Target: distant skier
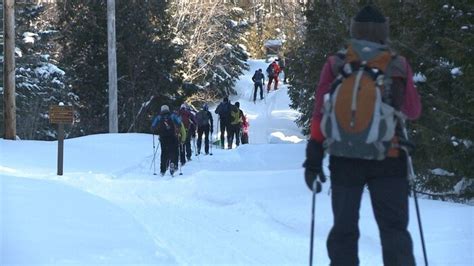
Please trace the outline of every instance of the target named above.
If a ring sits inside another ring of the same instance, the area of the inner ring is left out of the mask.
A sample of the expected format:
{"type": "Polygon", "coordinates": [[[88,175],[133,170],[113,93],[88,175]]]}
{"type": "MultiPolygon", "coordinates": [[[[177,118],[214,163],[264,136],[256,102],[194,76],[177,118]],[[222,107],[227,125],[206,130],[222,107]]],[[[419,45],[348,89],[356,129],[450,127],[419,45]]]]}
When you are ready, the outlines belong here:
{"type": "Polygon", "coordinates": [[[185,128],[180,119],[176,114],[172,113],[167,105],[162,105],[160,114],[155,117],[152,123],[152,130],[158,134],[159,138],[161,151],[160,172],[163,177],[169,166],[170,174],[173,175],[177,168],[178,164],[178,145],[185,142],[186,136],[185,128]]]}
{"type": "Polygon", "coordinates": [[[274,90],[277,90],[278,88],[278,76],[281,70],[277,62],[279,60],[277,59],[271,63],[267,68],[266,70],[268,77],[267,92],[269,92],[271,88],[272,81],[274,81],[274,90]]]}
{"type": "Polygon", "coordinates": [[[248,144],[249,142],[249,124],[248,120],[244,114],[242,117],[242,126],[241,143],[244,144],[248,144]]]}
{"type": "Polygon", "coordinates": [[[260,98],[262,101],[263,97],[263,85],[265,77],[264,76],[262,72],[262,69],[258,69],[254,74],[252,78],[252,80],[254,83],[254,90],[253,99],[254,103],[256,100],[257,92],[258,88],[260,88],[260,98]]]}
{"type": "Polygon", "coordinates": [[[242,125],[242,119],[244,115],[242,110],[240,108],[240,104],[241,103],[237,102],[232,106],[231,107],[231,126],[230,124],[231,131],[229,140],[228,144],[228,148],[231,149],[232,147],[233,141],[235,137],[236,146],[240,146],[240,137],[242,125]]]}
{"type": "Polygon", "coordinates": [[[197,132],[197,154],[200,154],[203,134],[204,134],[204,141],[205,145],[204,150],[206,155],[209,154],[209,131],[212,135],[213,131],[213,118],[211,113],[209,112],[207,104],[204,104],[201,110],[196,114],[197,132]]]}
{"type": "Polygon", "coordinates": [[[191,144],[191,138],[195,138],[196,134],[196,123],[194,115],[190,110],[190,108],[183,102],[178,113],[181,120],[185,128],[186,132],[186,138],[184,144],[179,146],[179,154],[180,160],[182,165],[191,160],[192,153],[191,144]]]}
{"type": "Polygon", "coordinates": [[[217,108],[216,107],[215,113],[219,115],[220,131],[220,140],[221,148],[224,149],[225,147],[225,134],[227,131],[227,135],[228,143],[230,143],[229,139],[231,134],[230,127],[230,119],[231,121],[230,114],[231,104],[228,98],[229,97],[224,97],[223,102],[220,103],[217,108]]]}
{"type": "Polygon", "coordinates": [[[283,72],[283,84],[286,84],[287,82],[287,78],[286,71],[287,73],[286,66],[286,60],[284,56],[280,56],[282,57],[279,57],[278,64],[280,68],[280,72],[283,72]]]}

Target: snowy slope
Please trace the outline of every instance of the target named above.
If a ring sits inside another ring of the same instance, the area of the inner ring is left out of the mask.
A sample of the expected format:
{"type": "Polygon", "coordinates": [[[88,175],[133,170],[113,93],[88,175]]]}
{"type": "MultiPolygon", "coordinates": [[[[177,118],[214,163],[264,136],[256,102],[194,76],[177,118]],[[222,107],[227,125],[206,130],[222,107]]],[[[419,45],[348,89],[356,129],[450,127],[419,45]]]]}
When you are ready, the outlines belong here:
{"type": "MultiPolygon", "coordinates": [[[[242,109],[250,119],[250,144],[231,150],[213,149],[213,156],[197,156],[182,168],[183,176],[153,176],[153,140],[150,134],[103,134],[65,140],[64,176],[56,176],[56,142],[0,140],[0,265],[24,264],[135,265],[308,265],[311,195],[304,183],[301,165],[304,158],[304,138],[292,121],[298,113],[288,108],[289,101],[285,87],[269,94],[265,101],[250,102],[252,84],[250,78],[255,69],[267,67],[263,61],[250,61],[251,69],[237,84],[238,95],[232,101],[239,101],[242,109]]],[[[420,200],[421,209],[430,265],[472,265],[474,260],[473,207],[464,205],[428,200],[420,200]]],[[[381,254],[377,228],[373,218],[369,197],[365,194],[362,202],[360,223],[361,231],[359,250],[361,265],[381,265],[381,254]]],[[[332,220],[329,187],[328,183],[317,197],[316,213],[315,265],[329,265],[325,244],[332,220]]],[[[412,207],[410,229],[414,242],[417,262],[421,265],[423,260],[415,213],[412,207]]]]}

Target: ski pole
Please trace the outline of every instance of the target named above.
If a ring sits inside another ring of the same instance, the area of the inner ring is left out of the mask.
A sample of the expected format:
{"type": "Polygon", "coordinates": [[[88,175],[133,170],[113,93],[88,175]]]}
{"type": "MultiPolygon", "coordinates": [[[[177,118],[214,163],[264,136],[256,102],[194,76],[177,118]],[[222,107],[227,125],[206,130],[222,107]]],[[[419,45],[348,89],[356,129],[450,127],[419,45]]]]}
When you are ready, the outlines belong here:
{"type": "MultiPolygon", "coordinates": [[[[415,205],[419,229],[423,253],[425,265],[428,266],[428,261],[425,242],[424,237],[422,225],[419,205],[418,202],[417,192],[414,185],[415,174],[412,159],[407,148],[402,146],[402,150],[404,150],[406,154],[407,160],[407,168],[409,183],[413,192],[413,194],[415,205]]],[[[404,117],[401,115],[399,115],[399,119],[405,139],[408,140],[408,135],[407,131],[404,117]]]]}
{"type": "MultiPolygon", "coordinates": [[[[268,96],[268,90],[265,90],[265,94],[264,103],[266,104],[267,103],[266,100],[268,96]]],[[[263,90],[265,86],[263,84],[262,86],[262,90],[263,90]]]]}
{"type": "Polygon", "coordinates": [[[417,194],[416,189],[413,188],[415,205],[416,209],[420,234],[422,244],[422,248],[424,257],[425,266],[428,266],[428,262],[426,249],[423,232],[420,213],[417,197],[417,194]]]}
{"type": "Polygon", "coordinates": [[[155,158],[156,154],[155,151],[155,142],[154,133],[152,133],[153,143],[153,157],[152,161],[153,167],[153,175],[156,175],[155,158]]]}
{"type": "Polygon", "coordinates": [[[159,142],[158,144],[154,150],[153,153],[153,158],[149,168],[151,171],[152,166],[153,168],[153,174],[156,175],[156,155],[160,145],[159,146],[159,142]]]}
{"type": "Polygon", "coordinates": [[[313,249],[314,237],[315,211],[316,199],[316,195],[318,188],[318,183],[319,183],[316,178],[313,182],[312,191],[312,201],[311,218],[311,222],[310,241],[310,248],[309,261],[309,265],[312,266],[313,264],[313,249]]]}
{"type": "Polygon", "coordinates": [[[409,155],[408,150],[409,149],[405,148],[404,149],[407,155],[407,163],[408,173],[410,185],[413,191],[413,195],[414,199],[416,212],[417,216],[419,230],[421,241],[425,265],[428,266],[428,261],[427,256],[426,247],[424,239],[423,229],[421,219],[420,210],[418,202],[417,192],[414,185],[414,181],[415,175],[411,156],[409,155]]]}
{"type": "Polygon", "coordinates": [[[195,155],[198,159],[199,161],[199,157],[198,154],[199,156],[197,149],[196,143],[196,139],[194,136],[193,141],[193,146],[196,153],[195,154],[195,155]]]}
{"type": "Polygon", "coordinates": [[[155,144],[154,133],[153,136],[153,154],[152,165],[150,165],[150,170],[153,165],[153,175],[156,175],[156,154],[159,147],[159,144],[155,149],[155,144]]]}
{"type": "MultiPolygon", "coordinates": [[[[213,143],[212,144],[213,138],[213,133],[211,130],[211,139],[210,137],[211,142],[210,149],[210,155],[212,156],[213,155],[212,151],[213,143]]],[[[208,137],[207,134],[206,137],[208,137]]]]}
{"type": "Polygon", "coordinates": [[[217,122],[216,133],[217,131],[216,137],[216,141],[218,144],[219,146],[220,144],[219,134],[220,136],[219,132],[220,118],[220,117],[219,118],[217,121],[217,122]]]}
{"type": "Polygon", "coordinates": [[[252,101],[253,97],[252,93],[254,93],[254,91],[256,88],[255,89],[255,84],[254,83],[254,88],[252,91],[251,89],[250,97],[249,101],[252,101]]]}

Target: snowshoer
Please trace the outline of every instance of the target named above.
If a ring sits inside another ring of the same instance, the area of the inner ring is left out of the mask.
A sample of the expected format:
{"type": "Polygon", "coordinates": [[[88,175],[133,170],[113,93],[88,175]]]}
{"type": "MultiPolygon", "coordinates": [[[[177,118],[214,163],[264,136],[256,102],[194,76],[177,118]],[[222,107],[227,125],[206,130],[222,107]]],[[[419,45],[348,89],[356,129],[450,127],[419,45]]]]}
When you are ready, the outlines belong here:
{"type": "Polygon", "coordinates": [[[229,97],[224,97],[223,101],[219,104],[215,111],[215,113],[219,115],[220,133],[220,140],[221,148],[224,149],[225,147],[225,133],[227,133],[227,139],[229,144],[231,142],[229,141],[230,135],[230,123],[231,119],[230,116],[231,104],[228,98],[229,97]]]}
{"type": "Polygon", "coordinates": [[[265,77],[264,76],[262,72],[262,69],[258,69],[254,74],[252,78],[252,80],[254,83],[254,89],[253,100],[255,103],[256,99],[257,93],[258,88],[260,88],[260,99],[263,100],[263,85],[265,77]]]}
{"type": "Polygon", "coordinates": [[[405,58],[396,54],[387,46],[388,32],[388,19],[373,6],[369,5],[362,8],[352,20],[350,28],[351,39],[346,50],[328,58],[323,68],[315,95],[315,102],[311,125],[311,136],[306,149],[305,172],[304,176],[308,188],[313,189],[316,183],[325,181],[322,164],[325,149],[330,154],[329,167],[331,174],[331,193],[334,222],[327,240],[328,254],[332,265],[358,265],[359,213],[362,194],[366,184],[369,190],[375,218],[380,232],[384,265],[415,265],[412,239],[407,229],[409,216],[408,206],[409,184],[407,177],[407,156],[398,140],[402,137],[399,130],[401,123],[397,123],[397,114],[402,114],[412,120],[418,118],[421,112],[421,103],[413,82],[413,74],[410,66],[405,58]],[[329,99],[324,102],[325,94],[329,95],[329,99]],[[379,121],[378,126],[373,121],[379,121]]]}
{"type": "Polygon", "coordinates": [[[197,132],[197,154],[200,154],[203,134],[204,134],[204,145],[205,143],[204,150],[206,155],[209,154],[209,131],[212,135],[213,129],[213,119],[212,115],[208,109],[208,105],[204,104],[201,110],[196,114],[197,132]]]}
{"type": "Polygon", "coordinates": [[[172,176],[178,168],[178,145],[184,142],[186,138],[186,134],[185,129],[180,119],[176,114],[172,113],[167,105],[163,105],[160,110],[160,114],[155,117],[152,123],[152,129],[159,137],[161,151],[160,172],[163,177],[169,166],[170,173],[172,176]]]}

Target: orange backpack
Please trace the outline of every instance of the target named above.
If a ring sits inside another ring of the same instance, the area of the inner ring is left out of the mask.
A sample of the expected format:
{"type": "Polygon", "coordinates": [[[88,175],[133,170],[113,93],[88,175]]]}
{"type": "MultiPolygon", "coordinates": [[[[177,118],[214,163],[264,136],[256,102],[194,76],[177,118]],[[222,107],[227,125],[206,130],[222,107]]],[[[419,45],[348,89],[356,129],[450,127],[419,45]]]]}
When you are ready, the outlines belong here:
{"type": "Polygon", "coordinates": [[[323,118],[321,122],[321,130],[326,139],[324,144],[329,154],[343,157],[376,160],[382,160],[387,156],[394,140],[397,118],[401,113],[395,110],[387,100],[391,94],[392,75],[391,70],[400,62],[387,46],[362,40],[352,40],[345,54],[343,63],[337,66],[339,70],[339,74],[333,83],[329,97],[325,97],[323,108],[323,118]]]}

